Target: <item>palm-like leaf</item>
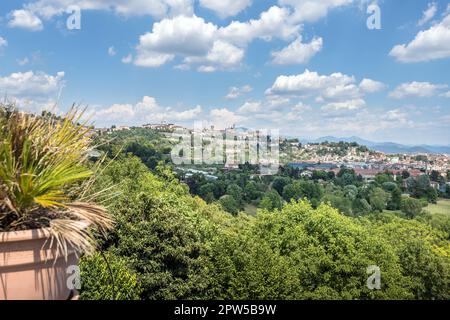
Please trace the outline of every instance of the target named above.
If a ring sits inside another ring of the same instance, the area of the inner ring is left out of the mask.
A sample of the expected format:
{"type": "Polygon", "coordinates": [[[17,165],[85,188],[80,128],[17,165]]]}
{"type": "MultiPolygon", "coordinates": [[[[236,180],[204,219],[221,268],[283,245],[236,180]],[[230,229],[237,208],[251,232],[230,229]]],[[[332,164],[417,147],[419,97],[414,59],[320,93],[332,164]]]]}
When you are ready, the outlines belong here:
{"type": "Polygon", "coordinates": [[[92,204],[77,202],[72,203],[71,199],[67,193],[68,187],[91,176],[93,172],[84,166],[88,151],[91,149],[90,138],[90,128],[81,121],[83,113],[72,108],[64,118],[50,117],[38,117],[18,112],[8,107],[0,106],[0,230],[8,230],[27,225],[50,227],[58,244],[58,248],[67,253],[65,240],[80,250],[87,250],[93,242],[90,234],[85,227],[81,228],[79,221],[83,221],[104,231],[112,227],[112,222],[104,208],[92,204]],[[54,220],[48,223],[55,215],[65,218],[54,220]]]}

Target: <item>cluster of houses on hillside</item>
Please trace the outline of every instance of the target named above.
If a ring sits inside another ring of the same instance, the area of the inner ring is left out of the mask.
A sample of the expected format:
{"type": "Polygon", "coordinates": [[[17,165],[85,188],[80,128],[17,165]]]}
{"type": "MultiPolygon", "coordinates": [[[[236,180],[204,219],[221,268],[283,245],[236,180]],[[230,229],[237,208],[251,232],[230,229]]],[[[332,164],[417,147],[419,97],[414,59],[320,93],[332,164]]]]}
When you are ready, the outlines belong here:
{"type": "MultiPolygon", "coordinates": [[[[415,155],[407,154],[391,155],[380,152],[375,152],[359,146],[350,146],[344,154],[339,153],[331,146],[316,144],[307,144],[291,143],[291,147],[288,155],[284,154],[285,150],[280,150],[280,154],[282,159],[287,155],[290,159],[291,165],[298,167],[302,170],[302,175],[307,176],[312,175],[313,170],[321,170],[338,172],[342,166],[354,169],[357,174],[362,176],[365,180],[372,180],[378,174],[388,170],[394,174],[394,176],[400,175],[403,171],[408,171],[411,177],[415,177],[437,171],[444,177],[450,169],[450,159],[448,155],[439,155],[431,154],[415,155]]],[[[239,128],[234,126],[221,130],[215,130],[214,126],[207,128],[199,128],[189,129],[172,123],[162,122],[161,123],[145,124],[139,128],[155,130],[161,132],[171,139],[171,133],[179,130],[183,130],[190,134],[195,134],[203,139],[207,139],[211,138],[211,132],[215,132],[216,136],[228,136],[250,135],[253,133],[244,128],[239,128]]],[[[98,128],[94,130],[100,135],[107,134],[117,131],[121,131],[130,130],[137,127],[119,126],[113,126],[110,128],[98,128]]],[[[245,151],[236,149],[243,148],[244,144],[235,143],[233,139],[231,148],[228,148],[229,141],[225,139],[228,149],[232,150],[234,154],[239,154],[245,151]]],[[[238,162],[232,161],[228,154],[228,159],[225,163],[225,169],[232,170],[238,168],[238,162]]],[[[435,187],[439,189],[439,184],[435,183],[435,187]]],[[[261,132],[255,131],[256,135],[261,132]]]]}

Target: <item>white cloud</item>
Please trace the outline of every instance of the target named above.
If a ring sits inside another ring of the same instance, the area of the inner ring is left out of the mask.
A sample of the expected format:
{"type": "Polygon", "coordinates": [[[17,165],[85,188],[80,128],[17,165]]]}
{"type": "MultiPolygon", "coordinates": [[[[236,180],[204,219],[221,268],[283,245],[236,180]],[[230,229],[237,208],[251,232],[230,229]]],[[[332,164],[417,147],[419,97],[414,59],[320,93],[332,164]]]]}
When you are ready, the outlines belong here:
{"type": "Polygon", "coordinates": [[[369,93],[371,93],[383,90],[385,87],[386,89],[386,85],[381,82],[366,78],[362,80],[359,86],[362,91],[369,93]]]}
{"type": "Polygon", "coordinates": [[[133,59],[132,55],[130,54],[128,54],[128,55],[122,58],[121,61],[122,63],[127,64],[131,63],[133,59]]]}
{"type": "Polygon", "coordinates": [[[405,123],[406,122],[408,118],[408,114],[404,110],[398,109],[388,110],[385,114],[383,114],[381,118],[384,120],[395,121],[397,121],[401,123],[405,123]]]}
{"type": "Polygon", "coordinates": [[[238,112],[242,114],[249,113],[257,113],[262,111],[262,104],[259,102],[245,102],[238,110],[238,112]]]}
{"type": "Polygon", "coordinates": [[[440,95],[443,97],[450,98],[450,91],[448,91],[442,94],[440,95]]]}
{"type": "Polygon", "coordinates": [[[293,42],[291,44],[280,51],[272,52],[273,60],[274,64],[282,65],[303,64],[307,63],[310,59],[322,49],[323,42],[322,38],[315,38],[309,43],[303,43],[301,36],[293,42]]]}
{"type": "Polygon", "coordinates": [[[200,0],[200,5],[213,11],[220,17],[223,18],[234,16],[239,13],[243,10],[251,5],[252,0],[200,0]]]}
{"type": "Polygon", "coordinates": [[[26,3],[23,8],[45,19],[49,19],[55,16],[60,15],[65,12],[70,5],[78,5],[82,11],[91,10],[111,11],[119,15],[126,16],[138,16],[149,15],[158,18],[181,15],[189,15],[193,14],[193,0],[118,0],[36,0],[38,1],[26,3]]]}
{"type": "Polygon", "coordinates": [[[190,17],[184,16],[179,16],[172,19],[165,19],[153,25],[152,31],[141,36],[139,45],[141,50],[154,52],[187,55],[200,55],[204,54],[209,50],[214,38],[217,28],[214,24],[205,22],[203,18],[195,16],[190,17]]]}
{"type": "MultiPolygon", "coordinates": [[[[295,41],[281,51],[273,53],[273,59],[275,64],[292,64],[305,63],[321,49],[323,44],[322,38],[315,38],[309,43],[302,43],[300,33],[303,27],[292,15],[292,2],[281,3],[285,7],[273,6],[260,14],[258,18],[242,21],[232,21],[229,25],[219,26],[193,14],[166,18],[153,24],[152,30],[140,37],[134,61],[135,65],[145,67],[158,67],[168,63],[178,58],[184,59],[175,68],[182,70],[188,70],[194,66],[199,72],[213,72],[219,70],[232,70],[241,66],[247,46],[254,40],[259,39],[270,41],[275,38],[285,41],[295,41]]],[[[213,0],[204,0],[202,4],[211,8],[221,8],[226,7],[225,13],[232,15],[234,6],[243,7],[243,1],[213,0]]],[[[327,0],[326,10],[346,4],[349,0],[327,0]]],[[[307,0],[303,5],[316,7],[313,2],[306,4],[307,0]]]]}
{"type": "Polygon", "coordinates": [[[329,10],[351,4],[353,0],[293,0],[278,0],[279,4],[292,7],[294,9],[293,20],[300,22],[313,22],[317,20],[326,16],[329,10]]]}
{"type": "Polygon", "coordinates": [[[19,9],[21,10],[15,10],[10,13],[10,19],[7,26],[14,28],[19,28],[26,29],[32,31],[39,31],[43,29],[42,21],[31,11],[27,10],[19,9]]]}
{"type": "Polygon", "coordinates": [[[59,72],[54,76],[39,72],[27,71],[29,72],[21,72],[13,73],[5,77],[0,77],[0,95],[5,95],[17,97],[28,97],[57,95],[64,85],[64,72],[59,72]]]}
{"type": "Polygon", "coordinates": [[[211,123],[215,125],[215,127],[220,128],[226,128],[231,126],[235,124],[242,124],[242,122],[246,120],[246,117],[239,115],[238,115],[234,112],[229,110],[226,108],[215,108],[217,109],[212,109],[210,112],[210,119],[211,123]]]}
{"type": "Polygon", "coordinates": [[[0,76],[0,95],[7,98],[11,102],[15,104],[17,108],[28,112],[39,113],[43,110],[50,110],[55,113],[58,111],[57,104],[61,91],[64,86],[64,72],[59,72],[55,75],[49,75],[42,72],[37,72],[30,71],[26,72],[16,72],[4,77],[0,76]]]}
{"type": "Polygon", "coordinates": [[[278,38],[284,40],[288,40],[298,36],[301,28],[300,24],[296,24],[291,21],[290,11],[286,8],[282,8],[275,6],[273,6],[266,11],[261,13],[259,19],[252,19],[246,22],[233,21],[228,26],[220,28],[219,33],[220,38],[239,46],[245,46],[249,43],[258,38],[268,41],[272,40],[272,38],[278,38]]]}
{"type": "Polygon", "coordinates": [[[8,43],[6,39],[0,36],[0,48],[5,47],[9,44],[8,43]]]}
{"type": "Polygon", "coordinates": [[[434,2],[428,4],[428,8],[425,10],[423,12],[422,18],[419,20],[417,24],[420,26],[422,26],[428,22],[434,17],[437,12],[437,4],[434,2]]]}
{"type": "Polygon", "coordinates": [[[302,74],[289,76],[279,76],[274,83],[271,89],[266,92],[269,94],[285,94],[304,95],[319,94],[328,88],[333,89],[339,87],[343,87],[354,84],[355,80],[354,78],[340,73],[334,73],[328,76],[326,75],[320,75],[316,72],[312,72],[307,69],[302,74]]]}
{"type": "Polygon", "coordinates": [[[359,98],[357,99],[352,99],[344,101],[338,102],[332,102],[328,103],[321,108],[324,110],[353,110],[358,109],[364,106],[365,106],[365,102],[363,99],[359,98]]]}
{"type": "Polygon", "coordinates": [[[212,47],[204,57],[191,56],[185,58],[184,63],[188,65],[193,64],[202,64],[198,67],[198,71],[203,72],[213,72],[219,70],[231,70],[238,67],[241,63],[244,56],[244,50],[224,41],[218,40],[214,42],[212,47]]]}
{"type": "Polygon", "coordinates": [[[114,104],[106,108],[101,108],[94,111],[93,119],[98,122],[104,125],[110,125],[114,124],[121,125],[132,125],[143,124],[147,122],[175,121],[182,122],[192,120],[199,116],[202,111],[201,106],[197,106],[191,109],[183,110],[175,110],[169,107],[164,107],[160,106],[154,97],[144,96],[142,100],[135,104],[114,104]]]}
{"type": "Polygon", "coordinates": [[[184,57],[183,65],[178,67],[187,69],[190,65],[195,64],[199,65],[198,70],[202,72],[211,72],[224,69],[231,69],[239,66],[244,56],[244,50],[228,42],[217,38],[218,27],[212,23],[206,21],[202,18],[194,15],[190,17],[184,16],[179,16],[172,19],[165,19],[153,25],[152,31],[141,36],[139,44],[137,48],[137,55],[134,61],[135,65],[146,67],[158,67],[172,60],[177,56],[184,57]]]}
{"type": "Polygon", "coordinates": [[[251,92],[254,89],[249,85],[244,85],[246,86],[238,87],[231,87],[229,90],[229,92],[225,98],[230,100],[239,98],[240,97],[246,94],[251,92]]]}
{"type": "Polygon", "coordinates": [[[398,61],[406,63],[428,61],[446,58],[450,57],[450,14],[447,14],[442,21],[430,27],[429,29],[419,32],[414,39],[410,43],[406,44],[397,45],[391,50],[390,55],[397,59],[398,61]]]}
{"type": "Polygon", "coordinates": [[[427,82],[418,82],[414,81],[409,83],[404,83],[396,87],[389,95],[391,98],[400,99],[407,97],[430,97],[438,95],[440,90],[449,87],[446,85],[434,84],[427,82]]]}
{"type": "Polygon", "coordinates": [[[297,112],[303,112],[310,111],[312,110],[311,106],[303,104],[302,102],[301,102],[296,105],[292,107],[292,111],[297,112]]]}
{"type": "Polygon", "coordinates": [[[115,46],[112,46],[108,48],[108,55],[111,56],[115,56],[117,52],[116,51],[114,47],[115,46]]]}
{"type": "Polygon", "coordinates": [[[365,94],[380,90],[385,87],[382,83],[369,79],[365,79],[358,85],[354,77],[339,73],[335,73],[328,75],[320,75],[316,72],[312,72],[307,69],[302,74],[289,76],[282,75],[277,78],[271,88],[266,91],[266,95],[271,96],[289,96],[307,98],[314,98],[317,103],[323,104],[323,108],[327,110],[339,110],[343,109],[352,110],[363,107],[365,104],[364,98],[365,94]]]}
{"type": "Polygon", "coordinates": [[[141,36],[137,50],[137,55],[134,62],[137,66],[152,67],[158,67],[174,59],[175,55],[192,56],[197,56],[206,55],[212,46],[217,28],[214,24],[205,22],[204,19],[196,16],[189,17],[185,16],[181,16],[171,19],[165,19],[153,25],[152,31],[141,36]]]}

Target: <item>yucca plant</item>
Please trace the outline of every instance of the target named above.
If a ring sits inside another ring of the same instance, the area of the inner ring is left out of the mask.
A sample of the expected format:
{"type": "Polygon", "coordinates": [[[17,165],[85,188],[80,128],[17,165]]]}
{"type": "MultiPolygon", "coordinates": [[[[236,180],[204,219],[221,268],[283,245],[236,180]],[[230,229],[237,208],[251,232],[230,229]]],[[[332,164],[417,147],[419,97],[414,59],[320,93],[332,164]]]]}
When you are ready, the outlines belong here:
{"type": "Polygon", "coordinates": [[[40,228],[49,228],[57,244],[57,248],[67,254],[68,244],[82,251],[92,251],[94,247],[92,228],[104,232],[112,227],[112,220],[104,208],[91,202],[87,203],[73,197],[70,191],[72,186],[90,186],[89,179],[93,179],[93,172],[86,165],[89,150],[91,149],[90,128],[82,120],[83,112],[73,107],[64,117],[48,116],[37,116],[17,111],[13,106],[0,105],[0,231],[11,231],[40,228]]]}

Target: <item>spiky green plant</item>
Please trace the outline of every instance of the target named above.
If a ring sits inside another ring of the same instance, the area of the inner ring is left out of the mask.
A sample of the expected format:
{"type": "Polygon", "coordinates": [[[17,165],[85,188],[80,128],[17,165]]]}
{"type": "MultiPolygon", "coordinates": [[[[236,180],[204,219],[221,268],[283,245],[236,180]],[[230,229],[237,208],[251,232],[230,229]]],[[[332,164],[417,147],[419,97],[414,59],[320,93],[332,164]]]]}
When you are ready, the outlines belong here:
{"type": "Polygon", "coordinates": [[[9,231],[48,227],[58,245],[57,248],[67,254],[67,249],[70,244],[81,251],[92,251],[94,244],[91,228],[86,228],[87,224],[103,232],[112,227],[112,220],[104,208],[96,204],[83,202],[69,196],[70,187],[76,184],[91,185],[85,181],[92,178],[93,172],[85,166],[88,152],[91,148],[90,129],[82,119],[83,112],[73,108],[63,117],[41,117],[17,111],[11,106],[0,105],[0,231],[9,231]]]}

